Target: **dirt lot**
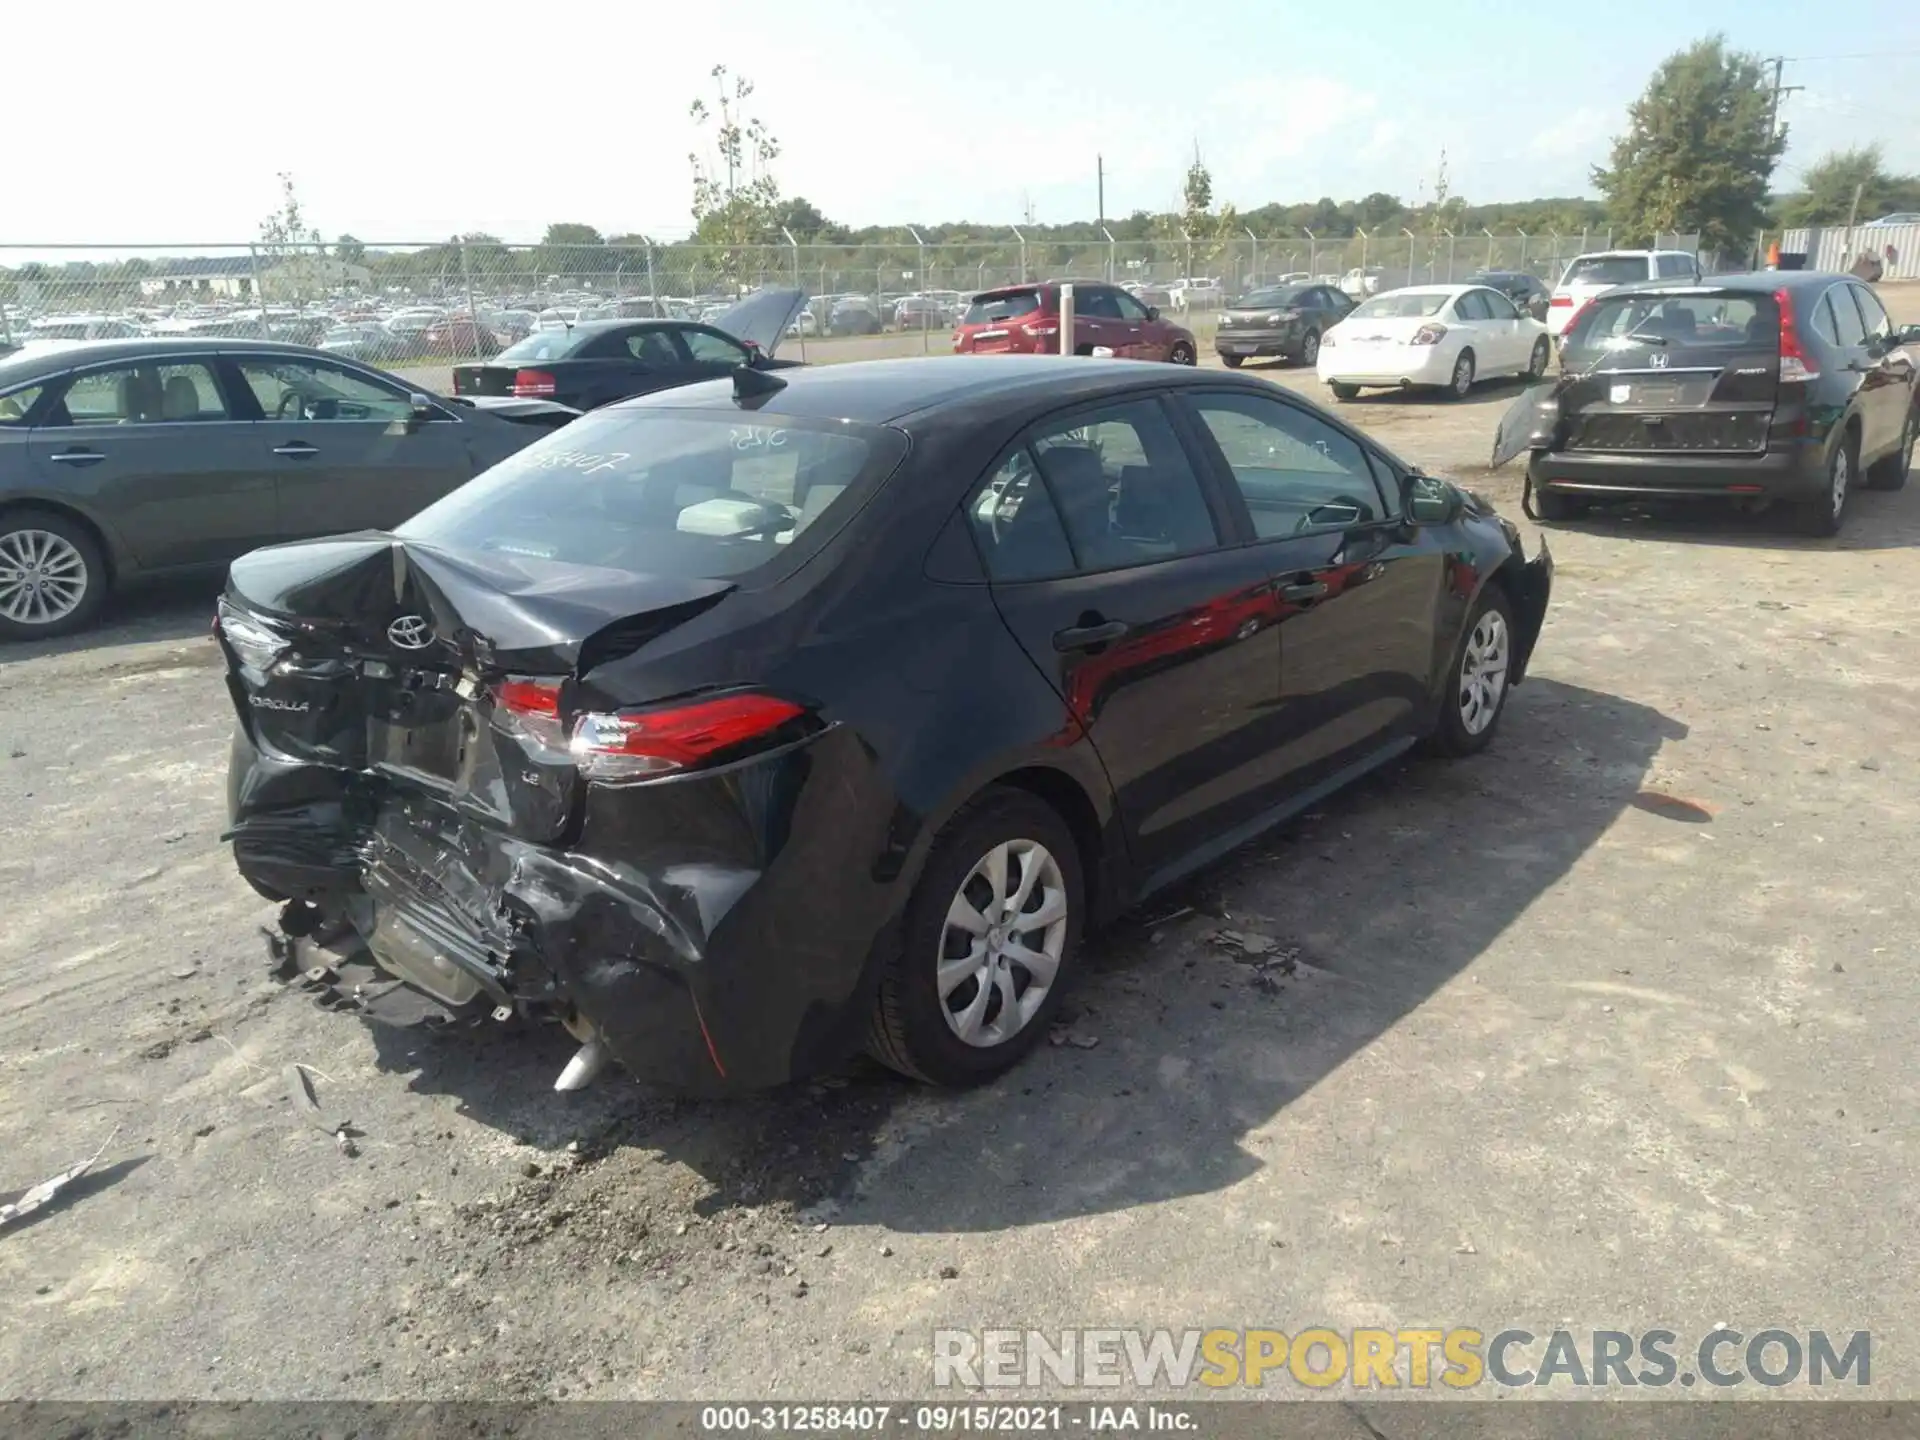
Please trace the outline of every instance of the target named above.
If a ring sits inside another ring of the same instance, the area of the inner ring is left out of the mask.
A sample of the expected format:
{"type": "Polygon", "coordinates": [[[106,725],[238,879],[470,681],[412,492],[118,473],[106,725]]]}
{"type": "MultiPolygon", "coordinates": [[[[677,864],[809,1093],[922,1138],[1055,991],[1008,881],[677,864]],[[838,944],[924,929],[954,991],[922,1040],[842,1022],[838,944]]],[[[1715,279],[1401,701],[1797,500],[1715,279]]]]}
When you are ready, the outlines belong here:
{"type": "MultiPolygon", "coordinates": [[[[1657,515],[1554,529],[1559,584],[1534,669],[1485,757],[1399,764],[1221,865],[1092,944],[1074,1026],[1098,1046],[1047,1048],[1005,1082],[963,1097],[928,1093],[868,1067],[743,1103],[701,1104],[656,1098],[616,1076],[572,1098],[548,1089],[570,1048],[558,1036],[424,1038],[325,1013],[264,979],[263,905],[237,878],[219,839],[229,710],[206,631],[210,587],[144,597],[84,641],[0,659],[0,1198],[111,1142],[99,1175],[38,1221],[0,1233],[0,1395],[11,1397],[853,1396],[928,1392],[930,1331],[939,1325],[1520,1326],[1873,1330],[1873,1394],[1920,1397],[1913,1346],[1920,1031],[1912,841],[1920,815],[1920,490],[1862,495],[1839,541],[1800,541],[1769,517],[1657,515]],[[306,1064],[325,1115],[357,1133],[352,1159],[289,1101],[284,1068],[306,1064]],[[1222,927],[1267,937],[1295,960],[1260,971],[1212,938],[1222,927]]],[[[1518,515],[1517,476],[1479,471],[1509,387],[1459,406],[1383,397],[1347,409],[1409,459],[1460,475],[1518,515]]],[[[1898,314],[1920,320],[1920,294],[1892,292],[1898,314]]]]}

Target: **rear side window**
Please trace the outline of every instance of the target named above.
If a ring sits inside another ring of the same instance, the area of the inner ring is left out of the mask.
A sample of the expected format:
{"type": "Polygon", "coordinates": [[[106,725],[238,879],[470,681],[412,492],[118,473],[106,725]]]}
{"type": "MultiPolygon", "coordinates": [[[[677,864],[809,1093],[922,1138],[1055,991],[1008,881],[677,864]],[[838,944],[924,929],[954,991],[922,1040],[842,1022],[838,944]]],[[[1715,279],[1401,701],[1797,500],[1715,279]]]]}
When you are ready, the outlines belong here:
{"type": "Polygon", "coordinates": [[[1576,284],[1610,286],[1633,283],[1650,278],[1648,259],[1644,256],[1614,255],[1596,255],[1576,258],[1569,266],[1561,282],[1565,287],[1576,284]]]}
{"type": "Polygon", "coordinates": [[[204,364],[143,362],[85,373],[72,381],[50,420],[77,425],[168,423],[229,419],[226,405],[211,369],[204,364]]]}
{"type": "Polygon", "coordinates": [[[1579,327],[1567,338],[1570,347],[1601,345],[1616,348],[1642,344],[1673,349],[1778,346],[1778,307],[1771,294],[1689,294],[1641,294],[1599,298],[1584,312],[1579,327]]]}
{"type": "Polygon", "coordinates": [[[967,507],[968,519],[992,580],[1004,582],[1030,580],[1071,573],[1074,559],[1063,525],[1028,450],[1022,446],[999,467],[967,507]]]}
{"type": "Polygon", "coordinates": [[[971,302],[964,317],[963,324],[974,325],[999,323],[1038,312],[1042,308],[1039,290],[1023,290],[1009,293],[979,296],[971,302]]]}
{"type": "Polygon", "coordinates": [[[40,385],[31,385],[0,395],[0,426],[24,424],[26,417],[33,409],[45,387],[40,385]]]}
{"type": "Polygon", "coordinates": [[[1692,276],[1695,272],[1694,263],[1685,255],[1661,255],[1656,258],[1657,272],[1660,277],[1683,277],[1692,276]]]}
{"type": "Polygon", "coordinates": [[[1064,523],[1080,570],[1101,572],[1215,548],[1219,538],[1198,479],[1179,440],[1158,401],[1146,400],[1108,406],[1039,430],[1028,447],[1064,523]]]}
{"type": "Polygon", "coordinates": [[[1865,331],[1859,310],[1849,296],[1849,287],[1842,285],[1831,288],[1824,298],[1824,305],[1830,318],[1831,336],[1842,348],[1856,348],[1864,345],[1865,331]]]}
{"type": "Polygon", "coordinates": [[[580,343],[573,331],[563,328],[535,331],[500,352],[491,363],[509,365],[558,360],[569,357],[580,343]]]}
{"type": "Polygon", "coordinates": [[[783,555],[792,543],[825,522],[829,535],[852,506],[849,496],[878,482],[905,454],[905,438],[887,429],[851,425],[644,410],[593,412],[514,455],[411,519],[397,534],[520,560],[647,574],[718,578],[745,574],[783,555]]]}
{"type": "Polygon", "coordinates": [[[1464,320],[1490,320],[1494,317],[1486,302],[1486,292],[1476,290],[1464,293],[1457,298],[1454,305],[1455,315],[1464,320]]]}

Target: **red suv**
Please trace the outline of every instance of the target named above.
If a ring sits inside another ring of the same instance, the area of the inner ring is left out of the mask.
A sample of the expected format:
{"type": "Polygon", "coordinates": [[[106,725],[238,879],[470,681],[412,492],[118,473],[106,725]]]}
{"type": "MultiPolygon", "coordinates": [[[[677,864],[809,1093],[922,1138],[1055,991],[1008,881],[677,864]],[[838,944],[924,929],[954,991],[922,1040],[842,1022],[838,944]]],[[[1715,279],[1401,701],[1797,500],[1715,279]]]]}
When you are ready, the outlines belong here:
{"type": "MultiPolygon", "coordinates": [[[[1073,354],[1089,355],[1100,349],[1117,357],[1195,365],[1197,352],[1192,332],[1162,319],[1157,308],[1145,306],[1121,288],[1102,282],[1073,281],[1075,312],[1073,354]]],[[[955,354],[1060,352],[1060,281],[1004,287],[975,295],[954,331],[953,346],[955,354]]]]}

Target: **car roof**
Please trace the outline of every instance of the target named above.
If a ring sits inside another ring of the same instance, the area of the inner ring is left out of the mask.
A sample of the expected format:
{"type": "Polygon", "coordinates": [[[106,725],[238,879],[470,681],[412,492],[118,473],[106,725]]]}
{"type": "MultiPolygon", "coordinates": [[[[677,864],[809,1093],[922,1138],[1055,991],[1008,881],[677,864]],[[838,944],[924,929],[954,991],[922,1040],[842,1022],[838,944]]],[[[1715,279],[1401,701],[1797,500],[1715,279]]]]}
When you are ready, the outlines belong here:
{"type": "Polygon", "coordinates": [[[1623,293],[1693,293],[1722,290],[1771,294],[1782,289],[1795,292],[1824,288],[1834,282],[1856,278],[1831,272],[1803,271],[1764,271],[1709,275],[1697,281],[1677,277],[1629,283],[1609,289],[1599,298],[1610,298],[1623,293]]]}
{"type": "Polygon", "coordinates": [[[1225,372],[1128,360],[1012,354],[908,357],[779,370],[783,385],[744,411],[735,400],[731,380],[708,381],[636,397],[605,408],[611,410],[670,409],[730,410],[743,414],[889,424],[929,412],[955,410],[983,401],[1003,402],[1005,410],[1038,409],[1145,388],[1202,384],[1264,391],[1278,388],[1255,377],[1238,377],[1225,372]]]}
{"type": "Polygon", "coordinates": [[[65,343],[58,349],[35,350],[27,349],[0,357],[0,385],[10,385],[96,363],[201,352],[210,353],[243,349],[258,352],[280,352],[308,358],[320,353],[310,347],[284,342],[254,339],[243,336],[212,336],[183,334],[65,343]]]}

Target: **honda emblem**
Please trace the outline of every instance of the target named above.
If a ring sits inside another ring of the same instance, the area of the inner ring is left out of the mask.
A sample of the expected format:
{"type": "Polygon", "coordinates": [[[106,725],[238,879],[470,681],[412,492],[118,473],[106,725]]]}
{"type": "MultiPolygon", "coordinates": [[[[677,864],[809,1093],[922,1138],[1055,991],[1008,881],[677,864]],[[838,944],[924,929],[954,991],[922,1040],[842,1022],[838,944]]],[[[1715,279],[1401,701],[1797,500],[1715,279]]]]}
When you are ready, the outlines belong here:
{"type": "Polygon", "coordinates": [[[1656,351],[1648,358],[1651,368],[1667,368],[1669,364],[1669,356],[1664,352],[1656,351]]]}

